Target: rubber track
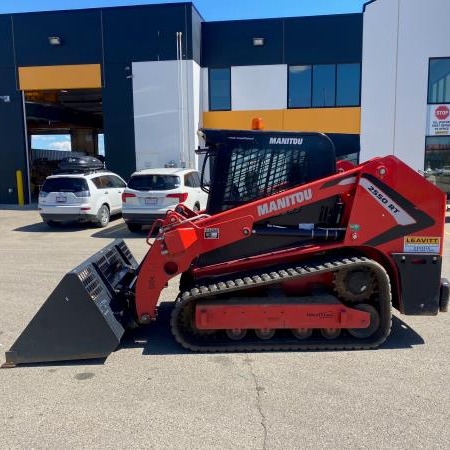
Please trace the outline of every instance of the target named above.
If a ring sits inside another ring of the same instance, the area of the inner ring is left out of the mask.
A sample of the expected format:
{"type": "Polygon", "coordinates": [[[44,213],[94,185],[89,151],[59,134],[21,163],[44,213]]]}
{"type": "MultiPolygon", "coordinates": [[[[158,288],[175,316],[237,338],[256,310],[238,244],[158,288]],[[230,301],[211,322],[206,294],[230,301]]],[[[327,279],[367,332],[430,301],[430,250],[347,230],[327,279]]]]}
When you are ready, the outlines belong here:
{"type": "Polygon", "coordinates": [[[175,338],[184,348],[198,352],[272,351],[289,350],[359,350],[376,348],[385,341],[390,332],[391,326],[391,292],[389,278],[383,267],[376,262],[365,257],[352,257],[337,259],[317,259],[299,267],[285,266],[269,272],[256,272],[248,276],[235,279],[225,278],[211,284],[198,286],[181,294],[178,298],[171,316],[171,329],[175,338]],[[185,325],[182,316],[185,308],[189,307],[194,301],[220,294],[227,294],[251,288],[266,286],[289,280],[340,270],[355,269],[359,267],[369,267],[374,273],[378,282],[378,308],[380,315],[380,328],[370,337],[366,339],[358,339],[349,335],[343,335],[333,340],[328,340],[322,337],[311,337],[303,341],[296,339],[289,334],[289,330],[283,330],[286,337],[275,337],[266,341],[255,338],[246,337],[238,342],[225,337],[218,337],[219,332],[208,335],[198,335],[191,332],[185,325]]]}

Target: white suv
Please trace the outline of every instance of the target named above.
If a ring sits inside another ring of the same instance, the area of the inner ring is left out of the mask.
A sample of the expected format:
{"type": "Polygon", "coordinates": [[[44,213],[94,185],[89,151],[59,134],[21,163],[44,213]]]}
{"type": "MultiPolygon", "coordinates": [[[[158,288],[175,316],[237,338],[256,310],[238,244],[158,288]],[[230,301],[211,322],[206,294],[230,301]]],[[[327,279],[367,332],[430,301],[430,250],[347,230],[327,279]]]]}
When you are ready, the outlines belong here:
{"type": "Polygon", "coordinates": [[[169,168],[162,169],[145,169],[132,174],[127,187],[122,195],[122,215],[130,231],[139,231],[143,225],[151,225],[156,219],[164,217],[169,209],[173,210],[180,202],[197,212],[206,208],[208,196],[200,187],[200,173],[191,169],[169,168]]]}
{"type": "Polygon", "coordinates": [[[105,170],[83,173],[67,173],[50,176],[46,178],[39,195],[38,209],[43,221],[53,228],[63,222],[75,221],[82,222],[93,222],[100,227],[107,227],[111,215],[120,213],[122,208],[121,196],[126,184],[124,180],[116,174],[105,170]]]}

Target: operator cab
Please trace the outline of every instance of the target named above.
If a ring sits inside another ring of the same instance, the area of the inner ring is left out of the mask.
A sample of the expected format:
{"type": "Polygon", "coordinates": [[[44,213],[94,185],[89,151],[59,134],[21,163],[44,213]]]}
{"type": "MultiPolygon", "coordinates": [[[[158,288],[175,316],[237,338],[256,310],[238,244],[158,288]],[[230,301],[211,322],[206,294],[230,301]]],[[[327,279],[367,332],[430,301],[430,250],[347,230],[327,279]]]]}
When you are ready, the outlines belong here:
{"type": "MultiPolygon", "coordinates": [[[[217,130],[203,129],[203,133],[207,148],[197,152],[205,154],[202,172],[202,188],[210,192],[206,212],[212,215],[270,196],[319,179],[324,179],[336,173],[336,155],[334,143],[328,136],[320,133],[277,132],[256,130],[248,131],[217,130]],[[211,183],[205,183],[210,178],[211,183]]],[[[265,251],[285,249],[311,240],[311,238],[299,236],[299,225],[304,224],[313,224],[317,227],[336,227],[340,221],[342,204],[339,197],[334,196],[268,219],[264,219],[254,224],[254,234],[249,238],[201,255],[198,262],[201,267],[239,258],[253,256],[265,251]],[[267,232],[271,233],[272,239],[265,238],[267,232]],[[273,236],[274,229],[279,235],[273,236]]]]}
{"type": "Polygon", "coordinates": [[[209,197],[207,209],[208,214],[214,214],[262,198],[287,190],[295,186],[332,175],[336,173],[336,160],[334,142],[326,135],[319,133],[274,132],[264,131],[240,131],[203,129],[207,149],[198,152],[205,153],[202,175],[202,187],[209,192],[209,197]],[[212,181],[211,186],[205,186],[208,170],[212,181]]]}

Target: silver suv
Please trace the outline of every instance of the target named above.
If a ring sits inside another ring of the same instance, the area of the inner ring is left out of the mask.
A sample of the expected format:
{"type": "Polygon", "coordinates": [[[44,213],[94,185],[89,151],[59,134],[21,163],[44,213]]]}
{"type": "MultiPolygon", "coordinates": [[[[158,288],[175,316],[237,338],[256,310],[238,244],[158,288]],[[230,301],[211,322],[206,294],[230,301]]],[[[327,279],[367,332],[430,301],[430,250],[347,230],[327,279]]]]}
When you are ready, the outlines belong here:
{"type": "Polygon", "coordinates": [[[208,194],[203,191],[200,186],[200,176],[199,172],[191,169],[169,168],[145,169],[132,174],[127,187],[122,195],[123,204],[122,209],[122,215],[130,231],[135,232],[140,230],[143,225],[152,225],[154,221],[165,216],[168,210],[172,210],[180,203],[186,204],[191,210],[198,211],[205,209],[208,201],[208,194]]]}
{"type": "Polygon", "coordinates": [[[122,207],[122,201],[121,196],[126,184],[124,180],[116,174],[105,170],[99,170],[92,173],[71,173],[53,175],[46,178],[39,195],[38,210],[44,222],[53,227],[65,222],[75,221],[82,222],[93,222],[99,227],[107,227],[111,215],[121,213],[122,207]]]}

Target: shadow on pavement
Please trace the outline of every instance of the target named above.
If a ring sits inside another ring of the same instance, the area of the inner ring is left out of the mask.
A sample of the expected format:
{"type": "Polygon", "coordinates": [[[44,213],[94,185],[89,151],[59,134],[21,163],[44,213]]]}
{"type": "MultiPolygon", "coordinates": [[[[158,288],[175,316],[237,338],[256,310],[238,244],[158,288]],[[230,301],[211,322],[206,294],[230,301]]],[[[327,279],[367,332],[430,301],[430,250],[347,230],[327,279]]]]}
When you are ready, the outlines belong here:
{"type": "Polygon", "coordinates": [[[423,345],[425,342],[421,336],[404,322],[395,316],[393,316],[392,320],[392,324],[391,333],[384,344],[380,346],[380,350],[389,349],[400,349],[411,348],[418,345],[423,345]]]}
{"type": "Polygon", "coordinates": [[[88,223],[76,223],[64,224],[54,227],[50,227],[43,222],[39,222],[14,229],[13,231],[23,232],[27,232],[31,233],[36,232],[43,233],[47,232],[49,233],[74,232],[86,229],[91,227],[92,225],[88,223]]]}
{"type": "Polygon", "coordinates": [[[126,333],[118,349],[119,351],[124,348],[143,348],[143,355],[162,355],[189,354],[191,352],[181,347],[175,340],[170,330],[170,317],[173,307],[173,302],[161,302],[158,308],[158,316],[156,321],[151,324],[126,333]]]}
{"type": "Polygon", "coordinates": [[[145,239],[149,231],[149,230],[144,229],[138,232],[133,232],[129,231],[125,223],[122,221],[113,226],[98,231],[93,234],[92,233],[92,237],[98,238],[117,239],[131,239],[136,238],[141,239],[145,239]]]}
{"type": "Polygon", "coordinates": [[[36,210],[38,209],[38,205],[37,203],[33,203],[27,205],[21,206],[13,204],[0,204],[0,210],[15,211],[25,211],[36,210]]]}
{"type": "MultiPolygon", "coordinates": [[[[14,229],[13,231],[24,232],[36,232],[43,233],[41,232],[58,233],[76,232],[79,231],[89,229],[95,230],[96,228],[95,224],[88,222],[71,222],[59,224],[53,227],[50,226],[43,222],[39,222],[32,224],[28,225],[14,229]]],[[[106,232],[117,226],[121,226],[120,222],[119,224],[105,229],[99,232],[106,232]]],[[[111,224],[115,221],[119,221],[121,217],[111,217],[111,224]]],[[[104,236],[110,238],[114,236],[104,236]]]]}
{"type": "MultiPolygon", "coordinates": [[[[173,306],[173,302],[164,302],[159,305],[159,312],[157,320],[150,325],[131,331],[125,335],[117,351],[119,351],[124,348],[143,348],[143,355],[165,355],[190,354],[191,352],[182,348],[175,340],[170,331],[170,316],[173,306]]],[[[420,335],[401,320],[394,316],[392,320],[392,326],[391,333],[387,340],[378,350],[409,349],[415,346],[424,344],[424,340],[420,335]]]]}

